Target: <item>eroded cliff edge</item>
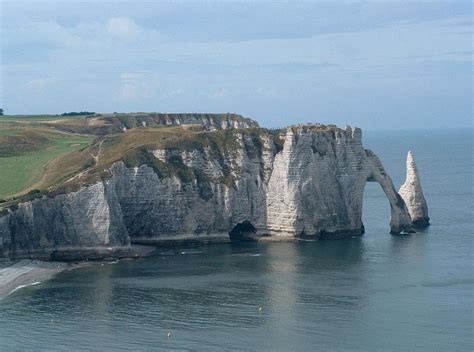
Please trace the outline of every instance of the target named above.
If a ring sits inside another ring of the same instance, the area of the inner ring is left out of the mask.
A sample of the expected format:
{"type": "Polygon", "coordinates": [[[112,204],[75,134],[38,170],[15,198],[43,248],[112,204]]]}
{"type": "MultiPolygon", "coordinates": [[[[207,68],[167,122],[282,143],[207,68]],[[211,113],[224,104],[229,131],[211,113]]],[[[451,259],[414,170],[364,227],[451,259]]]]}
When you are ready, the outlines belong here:
{"type": "Polygon", "coordinates": [[[89,167],[63,183],[67,186],[74,180],[74,187],[67,187],[61,192],[42,193],[35,199],[19,202],[0,216],[0,255],[13,258],[49,258],[78,259],[94,256],[98,257],[126,253],[130,243],[202,242],[225,241],[231,239],[260,239],[333,238],[362,235],[364,231],[362,220],[362,202],[365,182],[379,182],[391,205],[390,233],[412,232],[411,218],[404,201],[399,195],[377,156],[372,152],[363,148],[361,130],[320,125],[297,125],[284,130],[272,131],[259,128],[229,129],[214,132],[194,130],[183,137],[174,134],[173,130],[151,131],[147,129],[128,132],[117,142],[118,136],[96,142],[101,146],[86,152],[110,163],[108,167],[89,167]],[[123,155],[116,157],[118,142],[128,144],[123,155]],[[159,143],[151,143],[155,138],[161,138],[159,143]]]}

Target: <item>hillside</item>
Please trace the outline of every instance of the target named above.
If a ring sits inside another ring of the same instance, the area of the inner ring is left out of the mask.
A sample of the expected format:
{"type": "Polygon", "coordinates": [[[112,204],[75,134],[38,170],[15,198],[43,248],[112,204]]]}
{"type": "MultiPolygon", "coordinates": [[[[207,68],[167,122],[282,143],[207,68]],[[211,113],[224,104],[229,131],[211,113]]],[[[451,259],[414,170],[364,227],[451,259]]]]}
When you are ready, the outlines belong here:
{"type": "Polygon", "coordinates": [[[236,114],[164,114],[150,113],[118,114],[114,113],[75,117],[68,117],[53,115],[13,115],[0,117],[0,207],[4,207],[41,194],[63,191],[104,176],[103,170],[114,162],[125,158],[130,163],[137,163],[137,158],[144,158],[136,151],[146,145],[160,146],[164,143],[175,143],[182,138],[184,144],[189,136],[211,131],[224,131],[231,127],[255,127],[259,125],[255,122],[236,114]]]}
{"type": "Polygon", "coordinates": [[[0,123],[0,198],[5,198],[24,193],[31,189],[40,187],[41,181],[46,171],[51,167],[51,163],[56,159],[71,152],[75,151],[88,146],[93,140],[92,136],[74,134],[56,131],[52,129],[37,126],[8,124],[0,123]]]}

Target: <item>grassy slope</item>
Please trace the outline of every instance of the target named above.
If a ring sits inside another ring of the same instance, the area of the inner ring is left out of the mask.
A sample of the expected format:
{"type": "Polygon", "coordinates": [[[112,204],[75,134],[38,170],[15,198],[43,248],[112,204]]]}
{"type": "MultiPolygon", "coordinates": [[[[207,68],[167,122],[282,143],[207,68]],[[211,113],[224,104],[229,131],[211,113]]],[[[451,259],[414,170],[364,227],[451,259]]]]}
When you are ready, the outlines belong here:
{"type": "MultiPolygon", "coordinates": [[[[0,144],[2,135],[28,135],[35,133],[48,138],[48,144],[39,145],[37,150],[31,151],[31,146],[27,144],[28,151],[5,157],[0,157],[0,197],[9,201],[0,204],[0,209],[11,206],[19,202],[34,198],[43,194],[56,194],[76,190],[101,178],[110,178],[108,167],[117,161],[122,160],[129,166],[137,166],[145,163],[154,168],[157,173],[166,177],[173,174],[187,178],[198,177],[179,160],[174,163],[162,163],[148,153],[148,149],[174,148],[183,150],[198,149],[209,147],[216,152],[216,157],[220,159],[223,152],[236,147],[235,130],[225,130],[214,132],[205,132],[203,127],[195,125],[181,126],[164,126],[156,125],[144,128],[133,128],[124,133],[114,133],[115,123],[102,118],[65,118],[52,115],[30,116],[17,116],[0,117],[0,144]],[[88,132],[91,126],[107,127],[109,130],[102,136],[82,134],[88,132]],[[64,129],[66,125],[72,130],[64,129]]],[[[257,127],[240,131],[255,137],[269,131],[257,127]]],[[[129,119],[139,119],[138,114],[122,114],[129,119]]],[[[113,115],[114,119],[121,114],[113,115]]],[[[11,146],[7,150],[12,150],[11,146]]]]}
{"type": "Polygon", "coordinates": [[[0,198],[6,198],[16,194],[23,193],[36,186],[43,176],[47,166],[54,159],[78,149],[83,148],[90,144],[93,139],[91,136],[81,136],[59,132],[32,124],[24,123],[26,119],[20,119],[16,116],[14,122],[23,120],[21,124],[16,123],[12,123],[13,119],[0,119],[0,136],[17,136],[26,138],[31,141],[31,135],[38,136],[47,143],[38,144],[37,148],[31,148],[28,150],[17,150],[14,154],[0,157],[0,198]]]}
{"type": "MultiPolygon", "coordinates": [[[[132,129],[125,133],[110,135],[98,138],[90,147],[67,155],[54,161],[43,179],[42,189],[54,184],[54,189],[60,193],[78,189],[78,187],[92,183],[101,178],[106,178],[110,176],[107,170],[114,162],[123,161],[129,168],[145,164],[153,168],[160,177],[177,176],[188,181],[197,175],[191,175],[195,170],[191,170],[183,164],[182,160],[171,160],[166,163],[161,162],[150,154],[148,150],[159,149],[196,150],[211,149],[211,156],[222,163],[223,155],[234,150],[239,147],[236,136],[237,133],[243,133],[255,139],[255,144],[259,145],[259,137],[264,134],[271,135],[276,143],[278,139],[277,134],[264,129],[257,128],[238,130],[233,129],[210,132],[205,132],[201,126],[162,126],[132,129]],[[93,160],[92,156],[97,156],[97,162],[93,160]],[[80,173],[80,177],[72,177],[80,173]]],[[[277,144],[276,149],[282,149],[277,144]]],[[[263,148],[262,144],[258,148],[263,148]]]]}
{"type": "MultiPolygon", "coordinates": [[[[17,197],[34,189],[51,189],[87,169],[88,174],[74,182],[68,182],[67,186],[86,183],[101,176],[102,171],[116,161],[121,160],[126,153],[146,145],[158,147],[165,141],[193,133],[194,128],[165,126],[154,128],[132,130],[125,134],[120,133],[101,137],[93,145],[92,143],[96,136],[65,132],[56,130],[56,123],[47,124],[43,123],[57,120],[57,116],[16,116],[0,117],[0,144],[2,136],[18,136],[29,139],[30,134],[47,138],[47,144],[38,145],[36,150],[19,150],[14,145],[14,155],[0,155],[0,199],[8,199],[13,196],[17,197]],[[99,163],[95,164],[92,157],[99,155],[99,149],[100,153],[99,163]],[[103,147],[98,147],[103,139],[103,147]]],[[[82,122],[71,118],[69,123],[73,124],[82,122]]]]}

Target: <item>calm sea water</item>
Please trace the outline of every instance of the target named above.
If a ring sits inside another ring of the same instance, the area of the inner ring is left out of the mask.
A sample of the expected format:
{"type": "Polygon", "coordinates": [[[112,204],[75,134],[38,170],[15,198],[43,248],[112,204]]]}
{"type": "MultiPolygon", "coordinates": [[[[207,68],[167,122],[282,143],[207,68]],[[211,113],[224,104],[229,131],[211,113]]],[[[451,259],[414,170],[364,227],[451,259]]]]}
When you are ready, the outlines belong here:
{"type": "Polygon", "coordinates": [[[474,224],[473,195],[473,129],[465,130],[365,133],[365,145],[378,153],[398,187],[404,179],[406,151],[412,148],[420,171],[432,221],[430,229],[410,236],[394,237],[388,234],[389,206],[378,184],[368,184],[365,194],[364,215],[366,235],[360,239],[314,242],[202,246],[177,253],[167,252],[152,258],[89,267],[62,273],[51,281],[21,290],[0,302],[0,350],[23,349],[50,350],[216,350],[329,351],[473,351],[474,302],[473,249],[474,224]]]}

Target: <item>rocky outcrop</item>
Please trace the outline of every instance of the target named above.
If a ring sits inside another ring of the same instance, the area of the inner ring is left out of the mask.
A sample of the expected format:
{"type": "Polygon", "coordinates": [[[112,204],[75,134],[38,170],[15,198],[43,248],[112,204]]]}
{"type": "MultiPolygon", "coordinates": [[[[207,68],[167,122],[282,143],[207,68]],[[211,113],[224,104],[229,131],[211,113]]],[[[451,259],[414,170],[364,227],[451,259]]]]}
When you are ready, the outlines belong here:
{"type": "Polygon", "coordinates": [[[126,250],[129,243],[213,242],[234,239],[254,239],[334,238],[363,235],[362,212],[363,191],[367,181],[379,182],[391,205],[390,231],[394,234],[412,231],[410,215],[404,201],[396,191],[390,178],[375,154],[363,148],[361,129],[341,129],[334,126],[307,125],[290,127],[285,130],[270,132],[264,130],[250,131],[240,130],[225,134],[227,139],[217,146],[213,144],[203,144],[198,147],[168,148],[147,150],[148,155],[160,162],[161,171],[147,164],[129,168],[120,160],[110,167],[110,177],[78,191],[49,198],[45,196],[19,205],[17,209],[0,218],[0,249],[9,257],[69,257],[71,252],[80,257],[111,255],[114,251],[126,250]]]}
{"type": "Polygon", "coordinates": [[[101,136],[126,132],[131,129],[138,128],[164,126],[186,126],[194,125],[201,126],[208,131],[224,130],[228,129],[259,128],[258,123],[250,118],[246,118],[240,115],[231,113],[219,114],[195,113],[114,113],[112,114],[100,114],[87,117],[50,122],[45,122],[44,125],[50,127],[53,125],[55,129],[74,133],[85,134],[89,134],[101,136]]]}
{"type": "Polygon", "coordinates": [[[241,115],[233,114],[211,114],[191,113],[187,114],[181,113],[155,113],[149,115],[156,124],[163,125],[200,125],[204,126],[210,130],[226,129],[235,128],[239,129],[246,128],[259,127],[258,123],[251,119],[242,117],[241,115]]]}
{"type": "Polygon", "coordinates": [[[374,153],[369,150],[366,150],[368,159],[371,160],[370,166],[372,170],[368,178],[368,181],[377,182],[380,184],[385,194],[389,201],[391,210],[390,227],[390,234],[411,233],[415,232],[411,225],[411,219],[405,203],[401,196],[398,194],[390,177],[386,172],[380,160],[374,153]]]}
{"type": "Polygon", "coordinates": [[[130,244],[128,233],[123,224],[121,209],[114,192],[110,192],[107,182],[103,181],[81,189],[77,192],[60,195],[53,198],[45,197],[28,202],[19,204],[17,209],[0,218],[0,244],[5,256],[13,258],[80,259],[84,257],[110,256],[119,251],[127,251],[130,244]]]}
{"type": "Polygon", "coordinates": [[[417,228],[421,228],[429,226],[428,208],[422,189],[417,167],[413,155],[411,151],[409,151],[407,156],[406,165],[407,172],[405,182],[399,189],[399,193],[407,205],[411,218],[413,226],[417,228]]]}
{"type": "Polygon", "coordinates": [[[171,177],[159,177],[152,168],[145,165],[137,168],[126,168],[123,163],[118,163],[113,166],[111,184],[114,188],[122,208],[125,226],[129,229],[130,236],[133,242],[145,243],[188,241],[212,242],[229,240],[229,232],[240,223],[248,221],[260,231],[266,229],[266,204],[267,184],[271,173],[276,147],[272,139],[264,135],[257,139],[243,133],[236,133],[233,147],[221,151],[208,147],[201,150],[157,150],[151,151],[157,158],[168,164],[179,165],[180,169],[171,177]]]}
{"type": "Polygon", "coordinates": [[[283,151],[275,157],[273,173],[268,186],[267,201],[268,217],[267,226],[271,233],[294,236],[332,237],[361,235],[364,231],[362,221],[362,204],[364,187],[367,181],[375,181],[381,185],[390,203],[391,209],[390,231],[394,234],[412,231],[410,220],[405,204],[396,191],[391,179],[386,173],[379,159],[371,151],[363,149],[360,129],[335,129],[326,131],[314,126],[299,126],[289,128],[286,133],[283,151]]]}

